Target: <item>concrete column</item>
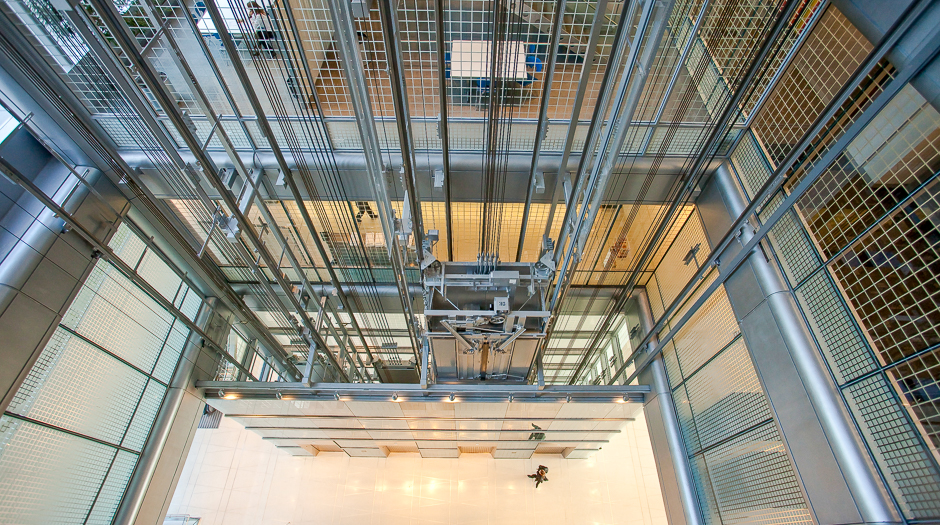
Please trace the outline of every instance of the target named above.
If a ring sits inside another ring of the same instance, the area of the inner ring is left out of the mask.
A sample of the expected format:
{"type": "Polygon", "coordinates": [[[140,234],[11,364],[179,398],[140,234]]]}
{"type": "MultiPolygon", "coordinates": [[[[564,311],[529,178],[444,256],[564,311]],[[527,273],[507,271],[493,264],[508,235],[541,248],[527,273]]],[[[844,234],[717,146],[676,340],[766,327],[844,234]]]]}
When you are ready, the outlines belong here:
{"type": "MultiPolygon", "coordinates": [[[[650,385],[651,389],[644,403],[644,411],[655,456],[660,483],[668,518],[670,525],[703,525],[703,520],[696,494],[685,444],[680,431],[677,414],[661,355],[656,357],[638,377],[640,383],[650,385]]],[[[638,306],[638,310],[642,328],[646,333],[653,328],[654,324],[646,289],[638,289],[634,293],[638,306]]],[[[652,349],[658,347],[658,338],[653,336],[647,349],[652,349]]]]}
{"type": "MultiPolygon", "coordinates": [[[[794,295],[776,266],[757,247],[740,268],[728,277],[725,286],[781,432],[812,509],[819,523],[899,523],[901,519],[888,493],[817,348],[794,295]]],[[[727,225],[745,209],[747,201],[728,165],[723,164],[699,198],[699,208],[711,239],[727,230],[727,225]]],[[[746,243],[753,237],[754,229],[746,225],[740,233],[740,243],[746,243]]],[[[739,245],[733,245],[723,258],[731,258],[739,245]]]]}
{"type": "MultiPolygon", "coordinates": [[[[219,358],[197,334],[191,334],[187,342],[147,441],[120,505],[115,514],[114,525],[151,524],[163,522],[187,457],[205,405],[204,393],[194,387],[197,380],[212,380],[219,365],[219,358]]],[[[216,298],[207,298],[195,321],[214,342],[224,345],[230,329],[229,317],[216,298]]]]}

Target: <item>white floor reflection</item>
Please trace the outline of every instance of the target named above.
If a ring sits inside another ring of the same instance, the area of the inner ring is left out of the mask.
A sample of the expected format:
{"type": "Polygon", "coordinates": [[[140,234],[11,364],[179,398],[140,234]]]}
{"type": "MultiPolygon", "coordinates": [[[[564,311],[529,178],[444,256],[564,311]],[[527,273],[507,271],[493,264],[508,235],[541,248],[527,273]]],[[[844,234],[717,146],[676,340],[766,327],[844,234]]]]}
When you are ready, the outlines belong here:
{"type": "Polygon", "coordinates": [[[168,512],[201,518],[199,525],[329,525],[338,524],[365,525],[513,524],[578,525],[586,524],[663,525],[667,523],[648,434],[642,413],[591,459],[568,460],[556,455],[535,455],[530,459],[494,459],[488,454],[464,454],[458,459],[421,458],[419,454],[393,454],[386,458],[351,458],[342,453],[322,453],[316,457],[293,457],[231,420],[224,417],[218,430],[199,429],[168,512]],[[528,477],[541,464],[549,467],[549,480],[537,489],[528,477]]]}

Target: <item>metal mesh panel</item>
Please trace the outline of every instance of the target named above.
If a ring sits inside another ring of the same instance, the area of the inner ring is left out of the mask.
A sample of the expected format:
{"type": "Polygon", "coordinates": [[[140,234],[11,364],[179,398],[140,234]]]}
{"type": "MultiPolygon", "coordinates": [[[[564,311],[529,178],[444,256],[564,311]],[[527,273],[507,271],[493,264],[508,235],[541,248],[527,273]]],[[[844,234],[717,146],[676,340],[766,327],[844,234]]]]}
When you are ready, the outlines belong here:
{"type": "Polygon", "coordinates": [[[844,383],[874,369],[877,364],[869,351],[862,335],[852,321],[852,315],[839,297],[838,291],[826,272],[819,271],[797,290],[796,294],[808,321],[819,342],[820,348],[839,384],[844,383]]]}
{"type": "Polygon", "coordinates": [[[683,438],[687,454],[690,455],[701,449],[699,437],[692,412],[686,385],[682,384],[677,387],[673,392],[673,399],[677,414],[677,418],[683,438]]]}
{"type": "Polygon", "coordinates": [[[109,349],[141,370],[152,370],[168,333],[171,319],[168,313],[104,262],[99,261],[61,322],[98,345],[109,349]]]}
{"type": "MultiPolygon", "coordinates": [[[[680,368],[678,363],[678,359],[674,342],[671,341],[666,344],[662,353],[667,376],[671,385],[678,385],[682,383],[683,379],[680,368]]],[[[666,332],[660,332],[660,337],[664,336],[666,332]]]]}
{"type": "Polygon", "coordinates": [[[740,331],[729,300],[723,286],[713,293],[674,337],[679,362],[683,376],[687,378],[736,336],[740,331]]]}
{"type": "MultiPolygon", "coordinates": [[[[769,237],[781,261],[784,271],[791,285],[797,285],[822,263],[815,248],[806,233],[799,219],[793,210],[788,210],[770,231],[769,237]]],[[[772,201],[779,201],[783,199],[778,195],[772,201]]]]}
{"type": "Polygon", "coordinates": [[[655,274],[659,284],[661,297],[664,305],[670,305],[685,285],[698,271],[699,263],[707,258],[710,252],[710,247],[704,229],[698,214],[693,213],[682,228],[657,268],[655,274]],[[692,250],[696,254],[685,262],[686,257],[692,250]]]}
{"type": "Polygon", "coordinates": [[[940,166],[940,114],[911,85],[906,85],[850,144],[836,162],[825,171],[801,200],[799,206],[823,251],[827,256],[831,256],[909,195],[910,191],[933,175],[940,166]]]}
{"type": "Polygon", "coordinates": [[[837,8],[831,5],[804,43],[756,116],[753,127],[774,162],[778,162],[789,153],[792,147],[806,131],[871,50],[871,45],[837,8]]]}
{"type": "Polygon", "coordinates": [[[703,515],[706,525],[721,525],[722,521],[708,469],[703,455],[697,455],[690,458],[690,465],[692,477],[703,515]]]}
{"type": "Polygon", "coordinates": [[[124,494],[124,490],[129,481],[137,462],[138,456],[125,451],[118,451],[100,491],[95,501],[94,506],[85,524],[90,525],[111,525],[114,514],[124,494]]]}
{"type": "Polygon", "coordinates": [[[746,131],[744,136],[731,155],[731,162],[742,182],[746,194],[749,199],[753,199],[757,192],[771,176],[772,172],[757,144],[753,135],[750,131],[746,131]]]}
{"type": "Polygon", "coordinates": [[[166,299],[172,302],[174,301],[182,283],[182,279],[155,253],[150,249],[144,255],[137,268],[137,273],[143,278],[166,299]]]}
{"type": "Polygon", "coordinates": [[[748,523],[755,524],[804,523],[809,524],[813,522],[775,424],[769,423],[704,453],[722,524],[748,523]]]}
{"type": "MultiPolygon", "coordinates": [[[[789,53],[799,42],[800,37],[810,28],[813,20],[817,15],[820,7],[825,3],[821,0],[810,0],[806,5],[796,11],[790,23],[792,30],[785,36],[785,40],[780,45],[780,51],[774,54],[770,59],[770,64],[766,66],[765,73],[760,76],[756,83],[755,94],[763,94],[771,84],[776,74],[783,65],[789,53]]],[[[759,99],[759,96],[750,96],[744,103],[743,110],[746,115],[750,115],[759,99]]]]}
{"type": "Polygon", "coordinates": [[[135,410],[137,401],[147,384],[147,377],[108,355],[86,342],[60,328],[55,333],[26,380],[18,390],[9,408],[11,412],[39,420],[114,444],[120,444],[135,410]]]}
{"type": "Polygon", "coordinates": [[[183,348],[190,332],[187,328],[177,321],[167,337],[167,341],[154,368],[152,373],[153,377],[165,383],[168,383],[176,367],[183,348]]]}
{"type": "Polygon", "coordinates": [[[112,237],[108,244],[115,254],[130,267],[135,267],[146,249],[146,244],[132,232],[129,226],[122,222],[117,231],[112,237]]]}
{"type": "Polygon", "coordinates": [[[771,418],[770,408],[743,340],[739,338],[686,380],[685,385],[701,447],[706,448],[715,443],[760,422],[771,418]]]}
{"type": "Polygon", "coordinates": [[[646,285],[646,289],[649,300],[652,313],[654,319],[659,319],[665,311],[665,306],[660,292],[658,283],[656,280],[654,275],[652,279],[650,279],[646,285]]]}
{"type": "Polygon", "coordinates": [[[27,525],[70,525],[84,522],[117,450],[85,439],[30,423],[3,416],[0,420],[0,522],[27,525]]]}
{"type": "Polygon", "coordinates": [[[122,445],[127,448],[139,451],[143,448],[166,392],[166,387],[152,380],[148,382],[146,388],[139,397],[139,402],[133,419],[126,432],[122,445]]]}
{"type": "Polygon", "coordinates": [[[883,376],[879,374],[844,389],[846,398],[852,411],[861,425],[862,431],[873,450],[875,458],[889,482],[890,487],[908,517],[937,517],[940,513],[940,472],[921,444],[916,431],[911,425],[904,412],[883,376]]]}
{"type": "Polygon", "coordinates": [[[935,349],[928,352],[923,352],[890,369],[889,377],[892,377],[909,405],[914,416],[929,445],[936,451],[940,448],[940,397],[938,393],[940,389],[940,351],[935,349]]]}
{"type": "Polygon", "coordinates": [[[935,270],[935,263],[939,255],[936,231],[928,225],[940,222],[940,183],[924,190],[922,200],[915,199],[909,206],[886,218],[855,244],[842,256],[830,265],[885,362],[890,364],[919,350],[940,344],[940,304],[935,300],[940,294],[940,277],[935,270]]]}

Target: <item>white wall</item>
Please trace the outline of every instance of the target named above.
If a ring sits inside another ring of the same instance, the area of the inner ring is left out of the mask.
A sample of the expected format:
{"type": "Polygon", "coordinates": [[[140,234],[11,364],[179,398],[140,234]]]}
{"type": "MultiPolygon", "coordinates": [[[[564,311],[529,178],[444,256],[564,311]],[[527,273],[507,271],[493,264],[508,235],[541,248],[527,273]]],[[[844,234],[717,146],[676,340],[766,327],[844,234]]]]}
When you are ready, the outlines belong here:
{"type": "Polygon", "coordinates": [[[590,460],[567,460],[555,455],[534,456],[531,460],[492,459],[488,454],[463,455],[458,459],[423,459],[417,454],[393,454],[386,458],[349,458],[343,453],[322,453],[316,457],[293,457],[226,417],[217,430],[199,429],[170,508],[170,514],[186,514],[202,518],[199,525],[281,525],[322,524],[387,525],[486,524],[491,525],[537,523],[546,525],[585,524],[666,525],[666,519],[648,433],[642,414],[590,460]],[[527,477],[539,463],[550,467],[549,481],[536,490],[527,477]]]}

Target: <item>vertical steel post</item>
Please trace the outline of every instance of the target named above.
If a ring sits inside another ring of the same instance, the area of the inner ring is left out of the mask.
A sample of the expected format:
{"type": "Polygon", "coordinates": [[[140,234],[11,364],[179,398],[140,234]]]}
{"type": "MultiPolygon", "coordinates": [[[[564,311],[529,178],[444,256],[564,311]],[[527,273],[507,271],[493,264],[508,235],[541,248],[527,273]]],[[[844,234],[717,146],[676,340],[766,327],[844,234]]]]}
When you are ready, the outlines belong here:
{"type": "Polygon", "coordinates": [[[420,326],[414,313],[405,270],[405,263],[401,246],[396,233],[394,214],[386,181],[386,167],[383,160],[365,78],[364,69],[357,39],[357,33],[349,2],[345,0],[329,0],[329,6],[337,45],[349,91],[350,98],[358,123],[359,132],[368,169],[376,199],[378,213],[387,245],[387,250],[393,270],[408,328],[415,360],[420,363],[420,326]]]}
{"type": "Polygon", "coordinates": [[[515,258],[515,262],[520,262],[525,240],[535,181],[536,172],[541,151],[543,134],[546,130],[547,120],[547,114],[557,57],[558,44],[562,30],[564,14],[566,9],[566,0],[559,0],[557,4],[549,46],[549,58],[543,82],[543,88],[540,103],[540,110],[536,129],[534,149],[526,192],[526,197],[521,224],[521,229],[515,258]]]}
{"type": "MultiPolygon", "coordinates": [[[[666,374],[663,360],[660,354],[650,365],[641,379],[647,380],[652,390],[647,396],[647,402],[659,397],[658,404],[667,442],[686,525],[703,525],[703,520],[697,497],[685,444],[680,431],[676,409],[666,374]]],[[[637,289],[633,295],[636,299],[642,329],[649,332],[654,326],[649,300],[645,289],[637,289]]],[[[651,338],[649,348],[654,348],[658,345],[655,335],[651,338]]]]}
{"type": "MultiPolygon", "coordinates": [[[[900,518],[871,458],[858,434],[851,417],[804,322],[795,296],[777,269],[771,265],[758,246],[748,257],[753,272],[764,293],[773,316],[780,325],[780,331],[821,424],[861,515],[866,523],[879,523],[900,522],[900,518]]],[[[747,200],[726,163],[715,172],[715,182],[731,216],[739,216],[747,207],[747,200]]],[[[753,229],[746,225],[741,230],[741,243],[745,244],[755,236],[753,229]]]]}

